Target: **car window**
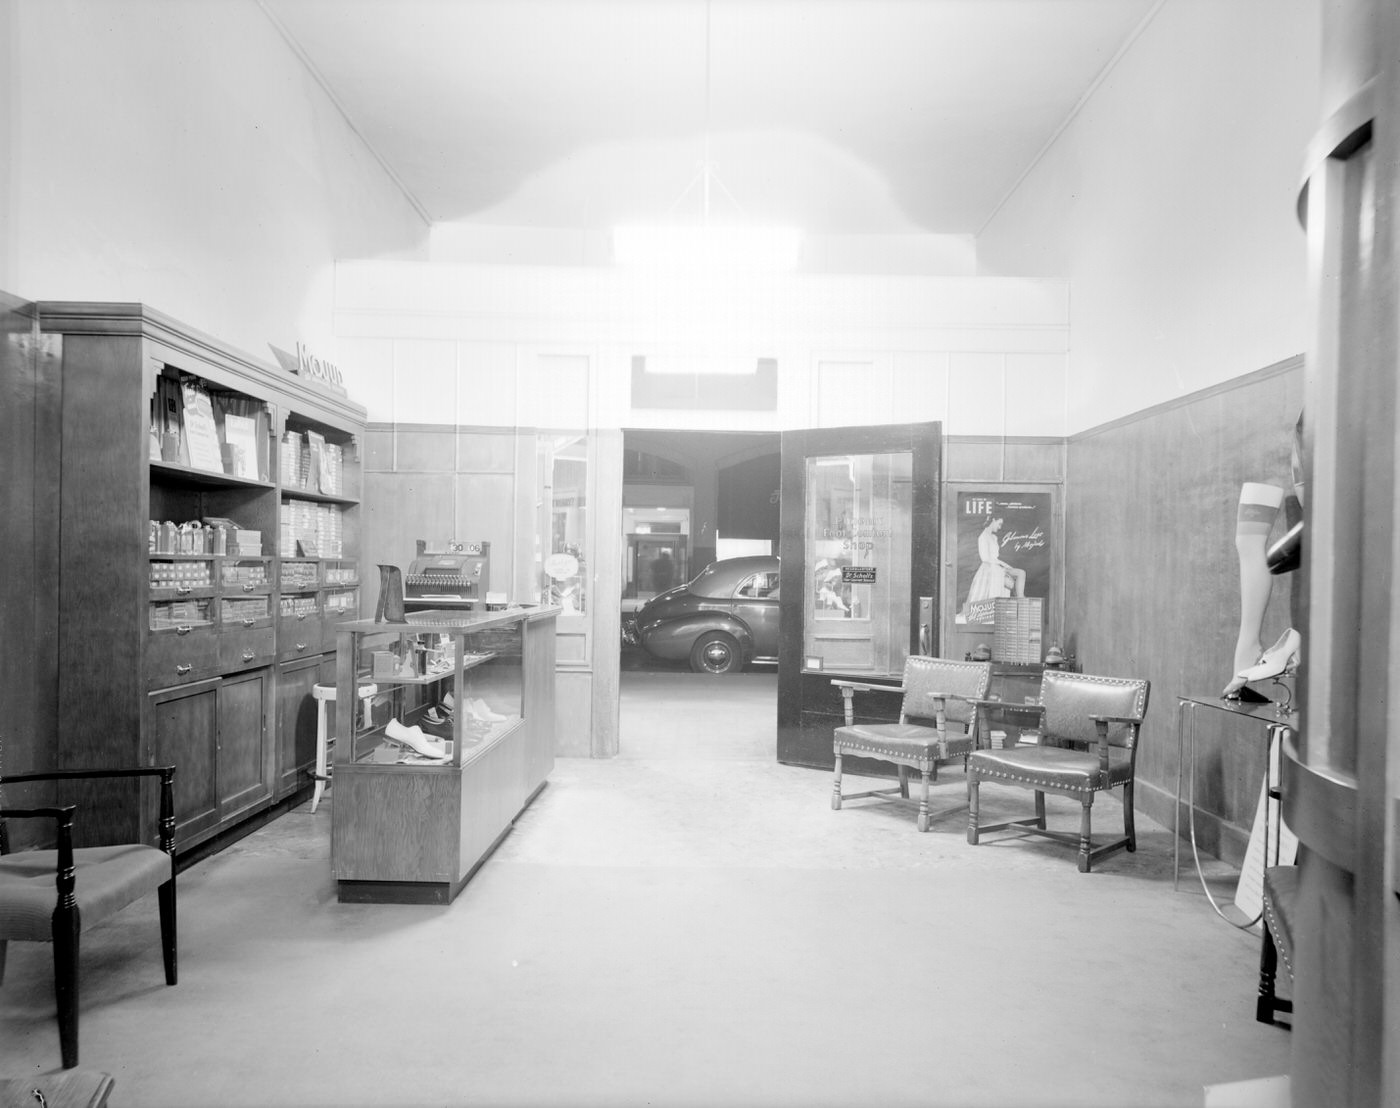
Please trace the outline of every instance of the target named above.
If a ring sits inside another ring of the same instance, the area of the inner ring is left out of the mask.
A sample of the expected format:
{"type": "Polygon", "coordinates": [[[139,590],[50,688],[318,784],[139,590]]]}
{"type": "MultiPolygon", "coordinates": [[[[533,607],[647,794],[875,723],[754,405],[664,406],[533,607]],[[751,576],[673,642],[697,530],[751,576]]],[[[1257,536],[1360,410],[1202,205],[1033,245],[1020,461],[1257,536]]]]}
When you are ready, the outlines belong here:
{"type": "Polygon", "coordinates": [[[736,596],[744,598],[774,598],[777,592],[779,576],[777,572],[760,572],[745,579],[736,591],[736,596]]]}

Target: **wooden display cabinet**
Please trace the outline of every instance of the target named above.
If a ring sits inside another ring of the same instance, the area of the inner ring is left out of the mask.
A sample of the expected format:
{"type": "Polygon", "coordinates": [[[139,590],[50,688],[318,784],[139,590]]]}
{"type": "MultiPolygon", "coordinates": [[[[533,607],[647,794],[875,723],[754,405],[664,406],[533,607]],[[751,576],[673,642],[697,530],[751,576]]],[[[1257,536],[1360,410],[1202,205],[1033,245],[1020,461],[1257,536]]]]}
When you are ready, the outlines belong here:
{"type": "MultiPolygon", "coordinates": [[[[241,353],[140,304],[42,302],[36,306],[47,343],[53,344],[60,376],[37,423],[57,439],[59,544],[53,554],[57,648],[55,764],[60,769],[175,762],[178,848],[183,851],[231,830],[278,801],[309,787],[316,727],[308,674],[333,672],[334,626],[358,605],[358,499],[361,481],[357,445],[364,429],[364,410],[344,397],[241,353]],[[307,570],[287,569],[298,585],[283,591],[282,540],[294,497],[305,495],[327,514],[314,522],[335,539],[334,549],[286,560],[314,566],[309,633],[283,617],[285,599],[294,610],[307,570]],[[231,519],[243,533],[243,545],[222,550],[154,547],[150,522],[186,522],[231,519]],[[302,489],[301,476],[284,473],[284,441],[310,432],[334,450],[333,493],[302,489]],[[167,420],[165,413],[190,402],[182,384],[198,385],[196,409],[213,415],[167,420]],[[328,616],[323,564],[335,559],[339,610],[328,616]]],[[[95,790],[101,816],[83,823],[84,844],[133,840],[147,826],[136,807],[95,790]]]]}
{"type": "Polygon", "coordinates": [[[338,633],[337,703],[353,703],[357,686],[371,682],[387,697],[386,710],[361,720],[355,712],[340,713],[335,744],[332,863],[341,902],[450,903],[513,825],[514,820],[542,788],[554,764],[556,608],[515,608],[500,612],[425,611],[409,613],[404,624],[360,620],[344,624],[338,633]],[[420,726],[451,691],[454,705],[448,760],[434,763],[387,738],[390,719],[405,727],[420,726]],[[444,636],[451,647],[433,663],[444,636]]]}

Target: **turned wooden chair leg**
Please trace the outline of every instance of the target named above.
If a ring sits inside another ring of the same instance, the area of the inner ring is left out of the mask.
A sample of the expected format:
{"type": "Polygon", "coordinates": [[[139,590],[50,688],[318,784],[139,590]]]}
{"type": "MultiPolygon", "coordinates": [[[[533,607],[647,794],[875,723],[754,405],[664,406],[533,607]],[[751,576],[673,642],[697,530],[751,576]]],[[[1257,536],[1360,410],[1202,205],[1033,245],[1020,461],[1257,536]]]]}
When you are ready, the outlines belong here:
{"type": "Polygon", "coordinates": [[[3,984],[6,960],[8,940],[0,940],[0,984],[3,984]]]}
{"type": "Polygon", "coordinates": [[[842,773],[842,755],[838,752],[835,756],[833,791],[831,801],[832,810],[840,810],[842,805],[841,787],[842,773]]]}
{"type": "Polygon", "coordinates": [[[176,913],[176,891],[174,877],[158,888],[162,949],[167,985],[172,986],[178,982],[178,967],[176,913]]]}
{"type": "Polygon", "coordinates": [[[52,934],[53,938],[54,984],[59,1030],[62,1068],[69,1069],[78,1066],[79,1018],[79,983],[78,968],[80,924],[78,911],[76,907],[69,909],[55,909],[52,934]]]}
{"type": "Polygon", "coordinates": [[[1035,797],[1035,815],[1037,822],[1037,827],[1043,830],[1046,826],[1045,793],[1041,790],[1036,790],[1034,795],[1035,797]]]}
{"type": "Polygon", "coordinates": [[[1278,958],[1275,943],[1266,923],[1263,929],[1263,939],[1260,963],[1260,976],[1256,1006],[1256,1021],[1271,1024],[1275,1023],[1275,1003],[1277,966],[1278,958]]]}
{"type": "Polygon", "coordinates": [[[969,820],[967,834],[967,840],[970,845],[978,845],[979,787],[979,782],[975,776],[970,776],[968,782],[969,820]]]}
{"type": "Polygon", "coordinates": [[[1135,852],[1136,848],[1133,794],[1133,784],[1130,780],[1124,787],[1123,803],[1124,807],[1124,824],[1127,843],[1126,849],[1130,852],[1135,852]]]}
{"type": "Polygon", "coordinates": [[[1090,872],[1091,864],[1091,812],[1093,800],[1092,794],[1082,800],[1082,806],[1078,865],[1079,871],[1085,873],[1090,872]]]}
{"type": "Polygon", "coordinates": [[[930,822],[929,799],[930,773],[926,767],[922,772],[921,794],[917,820],[917,828],[919,832],[927,832],[930,822]]]}
{"type": "Polygon", "coordinates": [[[908,771],[906,766],[900,765],[897,768],[898,785],[901,799],[909,799],[908,771]]]}

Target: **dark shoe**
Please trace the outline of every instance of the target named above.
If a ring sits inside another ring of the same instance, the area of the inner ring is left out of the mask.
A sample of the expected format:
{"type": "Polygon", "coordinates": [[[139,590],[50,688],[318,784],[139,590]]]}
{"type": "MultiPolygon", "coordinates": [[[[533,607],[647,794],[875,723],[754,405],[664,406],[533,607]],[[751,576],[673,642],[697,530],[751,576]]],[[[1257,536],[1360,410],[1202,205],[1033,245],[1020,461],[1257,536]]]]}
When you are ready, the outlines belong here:
{"type": "Polygon", "coordinates": [[[1276,542],[1266,551],[1266,562],[1270,573],[1274,575],[1284,575],[1297,569],[1301,563],[1302,543],[1304,523],[1300,521],[1294,525],[1276,542]]]}

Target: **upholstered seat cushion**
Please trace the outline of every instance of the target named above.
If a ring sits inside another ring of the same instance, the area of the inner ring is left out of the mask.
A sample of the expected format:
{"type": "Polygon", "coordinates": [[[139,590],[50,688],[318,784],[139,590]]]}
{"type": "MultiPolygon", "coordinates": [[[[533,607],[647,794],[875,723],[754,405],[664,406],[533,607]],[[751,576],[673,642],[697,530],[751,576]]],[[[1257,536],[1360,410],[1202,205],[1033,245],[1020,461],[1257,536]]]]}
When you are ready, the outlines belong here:
{"type": "Polygon", "coordinates": [[[1294,942],[1292,926],[1298,895],[1298,867],[1293,865],[1272,866],[1265,870],[1263,884],[1263,905],[1264,919],[1274,940],[1279,955],[1291,978],[1294,974],[1293,959],[1294,942]]]}
{"type": "Polygon", "coordinates": [[[916,764],[922,764],[961,755],[971,750],[971,738],[954,725],[945,734],[932,727],[908,723],[857,725],[837,728],[834,733],[835,752],[869,756],[916,764]]]}
{"type": "MultiPolygon", "coordinates": [[[[171,856],[154,847],[138,844],[75,849],[75,895],[84,928],[96,924],[172,878],[171,856]]],[[[52,918],[57,901],[56,871],[57,850],[34,850],[0,856],[0,939],[47,941],[52,938],[52,918]]]]}
{"type": "MultiPolygon", "coordinates": [[[[1077,749],[1048,746],[1020,746],[994,751],[977,751],[970,756],[969,769],[981,777],[1011,781],[1034,788],[1043,786],[1052,789],[1087,790],[1099,787],[1099,758],[1096,750],[1082,751],[1077,749]]],[[[1109,787],[1127,783],[1132,777],[1131,750],[1109,746],[1109,787]]]]}

